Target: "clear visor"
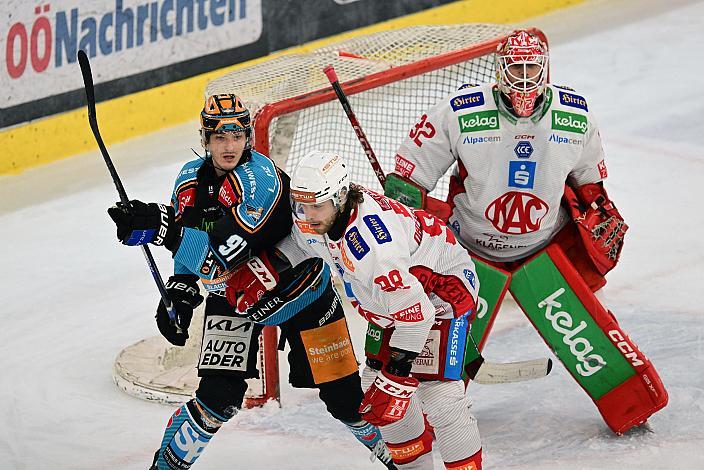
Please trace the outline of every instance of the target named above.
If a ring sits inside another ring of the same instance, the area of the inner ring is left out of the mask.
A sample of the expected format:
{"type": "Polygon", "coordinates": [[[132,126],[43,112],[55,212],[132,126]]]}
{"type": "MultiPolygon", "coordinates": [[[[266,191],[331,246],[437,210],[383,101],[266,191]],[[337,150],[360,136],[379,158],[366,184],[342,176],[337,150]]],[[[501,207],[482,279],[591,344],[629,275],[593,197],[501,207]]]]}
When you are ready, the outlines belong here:
{"type": "Polygon", "coordinates": [[[309,222],[320,222],[325,220],[332,216],[336,211],[337,209],[334,203],[331,199],[321,202],[303,202],[292,197],[290,198],[293,215],[297,220],[309,222]]]}
{"type": "Polygon", "coordinates": [[[499,78],[503,86],[508,90],[523,93],[529,93],[535,91],[540,91],[547,81],[547,56],[543,55],[534,55],[525,57],[507,56],[503,56],[499,57],[499,78]]]}

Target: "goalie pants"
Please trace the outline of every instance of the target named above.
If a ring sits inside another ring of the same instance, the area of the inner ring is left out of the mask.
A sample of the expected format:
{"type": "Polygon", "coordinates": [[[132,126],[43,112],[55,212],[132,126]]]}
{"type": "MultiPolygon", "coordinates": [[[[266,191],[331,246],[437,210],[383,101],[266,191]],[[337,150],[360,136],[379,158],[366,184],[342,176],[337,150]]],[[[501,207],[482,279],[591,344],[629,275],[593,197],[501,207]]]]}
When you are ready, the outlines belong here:
{"type": "MultiPolygon", "coordinates": [[[[380,428],[382,436],[387,444],[397,467],[405,469],[433,469],[431,453],[432,447],[432,436],[426,429],[424,413],[429,424],[433,427],[437,445],[444,462],[456,462],[465,460],[481,451],[481,442],[476,419],[471,412],[472,402],[465,392],[464,382],[460,380],[450,381],[421,381],[417,390],[412,397],[408,408],[403,418],[395,423],[380,428]]],[[[362,385],[365,391],[373,382],[378,370],[366,366],[362,375],[362,385]]]]}
{"type": "MultiPolygon", "coordinates": [[[[332,416],[344,422],[355,422],[361,419],[358,410],[363,396],[358,369],[341,302],[329,281],[322,295],[292,318],[279,326],[281,331],[281,343],[286,340],[291,348],[287,358],[290,366],[289,382],[296,388],[317,388],[321,399],[332,416]]],[[[225,417],[229,407],[241,408],[247,387],[245,379],[259,377],[258,364],[259,336],[263,327],[246,319],[236,318],[231,315],[231,308],[225,298],[210,294],[206,304],[203,342],[198,368],[201,379],[196,395],[208,408],[225,417]]]]}
{"type": "MultiPolygon", "coordinates": [[[[572,222],[568,222],[551,240],[551,244],[555,244],[560,247],[582,278],[594,293],[606,285],[606,278],[598,272],[590,258],[579,235],[576,224],[572,222]]],[[[533,254],[517,260],[508,262],[494,261],[487,260],[469,251],[471,257],[480,259],[488,264],[511,273],[525,263],[533,254]]]]}

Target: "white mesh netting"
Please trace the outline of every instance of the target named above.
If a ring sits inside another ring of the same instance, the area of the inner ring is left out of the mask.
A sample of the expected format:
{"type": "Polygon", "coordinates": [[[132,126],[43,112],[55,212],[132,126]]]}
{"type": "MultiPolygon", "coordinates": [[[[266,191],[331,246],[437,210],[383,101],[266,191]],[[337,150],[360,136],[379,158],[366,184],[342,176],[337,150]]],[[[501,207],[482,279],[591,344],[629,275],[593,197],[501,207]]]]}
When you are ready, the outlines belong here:
{"type": "MultiPolygon", "coordinates": [[[[425,110],[464,83],[483,83],[493,78],[493,57],[486,53],[474,59],[472,49],[479,44],[498,39],[514,29],[507,25],[479,24],[462,24],[445,26],[416,26],[398,30],[381,32],[332,44],[305,54],[292,54],[232,72],[211,82],[206,89],[206,95],[218,93],[234,93],[240,96],[253,114],[266,104],[304,95],[330,86],[322,70],[326,65],[333,65],[342,84],[397,67],[432,60],[440,55],[464,49],[468,51],[465,56],[458,56],[457,63],[412,77],[399,80],[349,96],[351,104],[385,172],[393,170],[395,152],[402,138],[425,110]]],[[[353,181],[375,190],[381,189],[340,104],[335,100],[278,117],[269,124],[269,156],[289,173],[300,157],[310,150],[336,151],[345,156],[351,167],[353,181]]],[[[447,174],[432,195],[444,198],[447,192],[447,174]]]]}

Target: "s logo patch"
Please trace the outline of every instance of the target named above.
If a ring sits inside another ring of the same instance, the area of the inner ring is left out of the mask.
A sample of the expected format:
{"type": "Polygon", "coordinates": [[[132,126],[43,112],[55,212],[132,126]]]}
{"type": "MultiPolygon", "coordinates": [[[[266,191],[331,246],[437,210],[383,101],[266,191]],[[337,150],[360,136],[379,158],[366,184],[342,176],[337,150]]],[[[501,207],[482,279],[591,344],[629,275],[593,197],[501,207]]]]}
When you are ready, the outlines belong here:
{"type": "Polygon", "coordinates": [[[512,187],[526,189],[532,189],[534,186],[534,181],[536,165],[536,162],[528,161],[511,161],[509,164],[508,187],[512,187]]]}

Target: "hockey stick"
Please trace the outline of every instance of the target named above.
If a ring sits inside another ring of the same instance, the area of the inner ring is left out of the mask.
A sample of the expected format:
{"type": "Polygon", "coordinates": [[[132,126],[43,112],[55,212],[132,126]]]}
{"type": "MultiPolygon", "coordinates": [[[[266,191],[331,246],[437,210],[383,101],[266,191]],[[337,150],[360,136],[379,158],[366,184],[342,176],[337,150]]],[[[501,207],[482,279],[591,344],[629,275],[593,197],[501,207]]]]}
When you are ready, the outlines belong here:
{"type": "MultiPolygon", "coordinates": [[[[77,56],[81,69],[86,95],[88,111],[88,120],[93,134],[118,193],[122,203],[129,206],[129,199],[110,157],[100,134],[96,113],[96,108],[93,79],[89,60],[86,54],[83,50],[79,50],[77,56]]],[[[176,323],[176,313],[166,291],[164,284],[154,259],[149,249],[146,245],[142,245],[141,247],[149,268],[156,284],[171,321],[175,326],[178,333],[182,332],[181,328],[176,323]]]]}
{"type": "Polygon", "coordinates": [[[544,377],[548,375],[552,368],[552,360],[549,358],[536,358],[538,359],[507,363],[500,363],[484,362],[473,379],[474,382],[481,384],[499,384],[517,382],[536,379],[544,377]]]}
{"type": "MultiPolygon", "coordinates": [[[[540,378],[548,375],[552,367],[552,360],[548,358],[540,358],[531,360],[509,363],[496,363],[483,361],[472,380],[482,384],[494,384],[516,382],[540,378]]],[[[367,138],[344,92],[334,69],[332,65],[328,65],[323,70],[336,94],[353,128],[378,179],[383,187],[386,179],[385,175],[367,138]]]]}
{"type": "Polygon", "coordinates": [[[328,65],[323,70],[331,84],[361,144],[372,168],[383,189],[386,179],[385,175],[373,150],[357,119],[345,94],[342,89],[335,71],[332,65],[328,65]]]}

